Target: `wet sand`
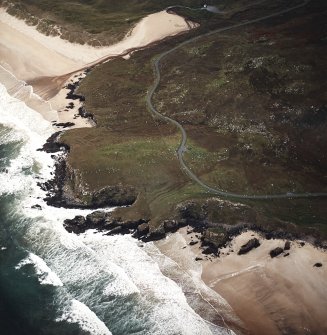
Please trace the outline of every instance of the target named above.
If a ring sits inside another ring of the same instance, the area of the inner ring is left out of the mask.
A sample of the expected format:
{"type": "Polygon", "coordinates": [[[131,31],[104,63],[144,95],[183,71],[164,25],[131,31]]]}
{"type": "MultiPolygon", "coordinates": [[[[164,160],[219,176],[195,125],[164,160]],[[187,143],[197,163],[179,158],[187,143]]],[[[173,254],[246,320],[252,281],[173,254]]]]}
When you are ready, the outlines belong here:
{"type": "Polygon", "coordinates": [[[291,249],[275,258],[270,258],[269,251],[279,246],[284,247],[285,240],[266,240],[256,233],[251,231],[243,233],[235,238],[230,245],[223,249],[219,258],[210,256],[206,256],[201,253],[200,242],[192,246],[189,245],[190,241],[196,241],[195,233],[187,234],[187,229],[183,228],[178,232],[181,248],[174,248],[176,238],[173,234],[167,238],[165,244],[159,241],[158,246],[162,252],[180,263],[191,262],[202,265],[201,277],[204,283],[222,297],[229,305],[241,321],[237,326],[243,325],[244,329],[239,328],[240,333],[245,334],[267,335],[288,334],[327,334],[327,321],[325,316],[327,309],[327,253],[307,243],[303,246],[299,242],[291,242],[291,249]],[[255,236],[260,239],[261,246],[244,255],[237,255],[239,247],[255,236]],[[314,267],[314,263],[322,263],[323,267],[314,267]],[[201,257],[202,261],[195,261],[195,257],[201,257]],[[175,251],[166,252],[170,249],[175,251]]]}

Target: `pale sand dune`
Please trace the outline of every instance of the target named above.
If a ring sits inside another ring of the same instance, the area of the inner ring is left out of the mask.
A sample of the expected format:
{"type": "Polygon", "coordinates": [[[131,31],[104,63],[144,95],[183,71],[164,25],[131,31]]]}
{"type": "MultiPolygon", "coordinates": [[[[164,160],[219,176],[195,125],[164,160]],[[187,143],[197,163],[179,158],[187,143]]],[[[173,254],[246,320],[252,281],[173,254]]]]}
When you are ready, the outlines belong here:
{"type": "Polygon", "coordinates": [[[58,37],[52,37],[44,35],[37,31],[35,27],[29,26],[24,22],[6,13],[5,9],[0,8],[0,82],[4,84],[6,88],[11,90],[11,94],[18,94],[31,107],[42,113],[46,119],[61,122],[74,122],[76,127],[90,127],[93,123],[81,118],[73,119],[79,106],[75,104],[75,108],[65,113],[61,111],[55,119],[51,107],[58,111],[63,109],[70,101],[65,99],[66,93],[62,88],[75,74],[78,70],[97,63],[112,56],[126,55],[130,51],[141,48],[168,37],[188,31],[190,27],[194,28],[198,25],[185,21],[182,17],[162,11],[148,16],[141,20],[121,42],[107,47],[94,47],[86,45],[73,44],[58,37]],[[22,87],[21,80],[30,83],[29,88],[23,87],[24,92],[30,92],[27,96],[13,90],[22,87]],[[35,94],[41,96],[45,101],[36,98],[35,94]],[[8,78],[8,71],[15,76],[8,78]],[[50,109],[47,101],[50,101],[50,109]],[[15,84],[13,78],[17,80],[15,84]]]}
{"type": "Polygon", "coordinates": [[[43,76],[55,76],[76,70],[84,65],[84,63],[72,60],[55,51],[54,49],[48,48],[41,44],[35,39],[30,36],[23,33],[2,21],[3,15],[9,15],[0,11],[0,64],[15,75],[19,79],[27,81],[36,77],[43,76]]]}
{"type": "MultiPolygon", "coordinates": [[[[165,11],[152,14],[142,19],[122,41],[111,46],[105,47],[94,47],[86,45],[74,44],[62,39],[58,36],[54,37],[44,35],[38,31],[32,26],[28,26],[25,22],[10,15],[2,8],[0,11],[0,42],[1,62],[8,63],[18,79],[30,79],[34,76],[42,76],[61,75],[75,70],[89,63],[93,63],[108,56],[122,54],[130,49],[140,48],[169,36],[173,36],[182,32],[188,31],[190,28],[184,18],[176,15],[169,14],[165,11]]],[[[192,25],[196,28],[196,23],[192,25]]]]}
{"type": "Polygon", "coordinates": [[[257,233],[249,231],[236,237],[228,247],[222,250],[220,258],[203,256],[199,247],[199,243],[193,246],[189,246],[190,239],[196,234],[186,234],[186,229],[182,229],[177,233],[178,237],[171,235],[167,238],[165,243],[159,242],[158,246],[162,252],[173,258],[182,268],[190,262],[194,262],[196,256],[203,258],[198,264],[202,264],[202,280],[210,287],[226,300],[240,319],[247,330],[240,333],[257,335],[304,334],[327,335],[327,321],[326,317],[327,305],[327,253],[306,243],[302,248],[298,242],[292,242],[289,252],[290,256],[281,255],[272,259],[268,252],[278,246],[284,247],[285,240],[267,240],[260,237],[257,233]],[[236,255],[240,247],[252,237],[259,237],[261,246],[244,255],[236,255]],[[184,243],[180,243],[180,248],[176,248],[176,239],[183,239],[184,243]],[[316,262],[324,264],[321,268],[313,267],[316,262]]]}

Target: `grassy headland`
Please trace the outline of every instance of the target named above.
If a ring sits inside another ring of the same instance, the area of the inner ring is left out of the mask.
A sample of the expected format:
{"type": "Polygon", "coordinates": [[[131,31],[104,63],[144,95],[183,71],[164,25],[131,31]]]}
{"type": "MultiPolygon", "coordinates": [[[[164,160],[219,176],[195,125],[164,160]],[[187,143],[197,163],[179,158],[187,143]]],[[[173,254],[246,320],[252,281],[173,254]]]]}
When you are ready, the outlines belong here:
{"type": "MultiPolygon", "coordinates": [[[[177,120],[185,127],[189,138],[186,160],[191,169],[205,182],[220,189],[246,194],[269,194],[291,192],[327,192],[326,176],[326,105],[326,38],[324,34],[326,7],[324,1],[318,1],[294,12],[249,26],[204,38],[173,53],[164,61],[161,71],[163,75],[159,90],[155,96],[155,103],[160,112],[177,120]]],[[[69,130],[62,138],[72,147],[68,160],[78,181],[74,183],[75,192],[81,196],[105,186],[120,184],[136,187],[139,196],[134,206],[119,210],[117,215],[127,218],[147,217],[154,228],[161,224],[163,220],[183,216],[181,203],[194,206],[194,220],[210,221],[213,225],[249,223],[269,232],[281,230],[326,237],[326,199],[296,200],[243,201],[252,214],[248,218],[236,208],[226,214],[221,206],[212,206],[211,196],[192,183],[181,171],[175,153],[181,136],[174,127],[153,118],[146,108],[145,99],[147,90],[153,81],[152,57],[187,38],[181,36],[151,49],[135,53],[129,61],[118,59],[99,66],[83,80],[79,90],[86,98],[86,109],[96,116],[97,128],[69,130]]],[[[274,3],[271,8],[264,6],[217,19],[210,13],[203,30],[265,15],[282,5],[274,3]]]]}

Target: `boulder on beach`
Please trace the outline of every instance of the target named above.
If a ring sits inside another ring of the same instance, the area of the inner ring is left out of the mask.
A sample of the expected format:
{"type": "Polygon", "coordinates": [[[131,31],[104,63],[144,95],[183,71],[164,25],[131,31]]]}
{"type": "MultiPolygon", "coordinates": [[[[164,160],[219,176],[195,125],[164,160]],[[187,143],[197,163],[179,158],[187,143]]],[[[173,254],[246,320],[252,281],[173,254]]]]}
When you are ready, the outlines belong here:
{"type": "Polygon", "coordinates": [[[286,241],[284,246],[284,250],[290,250],[291,246],[291,242],[290,241],[286,241]]]}
{"type": "Polygon", "coordinates": [[[260,245],[260,243],[258,239],[256,238],[251,238],[246,244],[242,245],[238,253],[238,255],[246,254],[247,253],[253,249],[259,247],[260,245]]]}
{"type": "Polygon", "coordinates": [[[277,248],[272,249],[269,254],[270,254],[271,258],[272,258],[276,257],[282,253],[283,253],[284,249],[280,247],[275,247],[277,248]]]}
{"type": "Polygon", "coordinates": [[[322,263],[318,262],[314,264],[314,267],[322,267],[322,263]]]}

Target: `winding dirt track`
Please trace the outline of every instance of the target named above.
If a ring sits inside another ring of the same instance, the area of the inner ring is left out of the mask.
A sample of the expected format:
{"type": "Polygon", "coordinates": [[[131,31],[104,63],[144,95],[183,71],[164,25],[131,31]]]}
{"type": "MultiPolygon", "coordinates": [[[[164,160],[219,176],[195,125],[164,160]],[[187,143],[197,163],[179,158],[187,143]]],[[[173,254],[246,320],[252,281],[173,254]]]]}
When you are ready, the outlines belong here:
{"type": "Polygon", "coordinates": [[[150,88],[146,97],[146,103],[153,115],[171,123],[177,127],[181,132],[182,136],[180,144],[177,150],[177,156],[182,169],[191,179],[203,188],[207,192],[230,198],[247,199],[255,199],[259,200],[272,199],[295,198],[309,198],[326,197],[327,193],[292,193],[290,192],[283,194],[251,195],[232,193],[220,190],[210,186],[200,180],[198,176],[193,173],[184,161],[183,155],[186,150],[187,135],[185,130],[181,124],[175,120],[158,112],[153,103],[153,96],[157,89],[161,81],[160,62],[166,57],[175,51],[204,37],[205,37],[255,23],[287,13],[302,7],[308,4],[310,0],[307,0],[296,6],[291,7],[275,13],[244,22],[217,29],[201,35],[192,38],[181,43],[156,57],[153,64],[155,75],[155,79],[154,83],[150,88]]]}

